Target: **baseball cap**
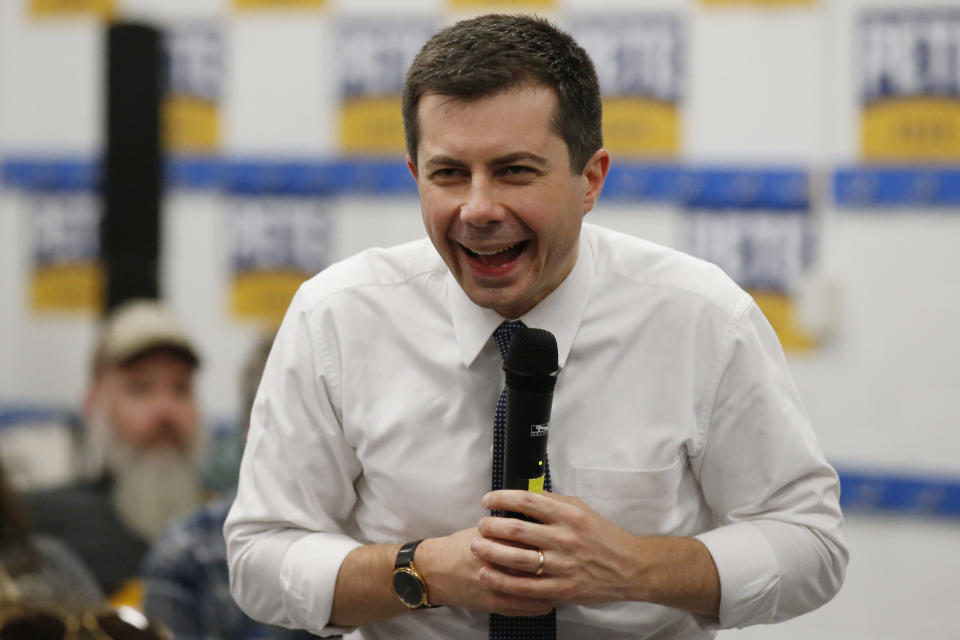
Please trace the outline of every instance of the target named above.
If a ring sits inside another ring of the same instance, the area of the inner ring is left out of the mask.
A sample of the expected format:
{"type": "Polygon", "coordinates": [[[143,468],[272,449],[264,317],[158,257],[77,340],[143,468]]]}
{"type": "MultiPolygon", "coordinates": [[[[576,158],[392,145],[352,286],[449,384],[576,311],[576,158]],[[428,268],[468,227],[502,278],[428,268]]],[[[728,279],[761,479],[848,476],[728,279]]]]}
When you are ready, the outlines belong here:
{"type": "Polygon", "coordinates": [[[120,363],[142,354],[151,349],[163,347],[172,349],[178,352],[193,365],[197,366],[200,360],[192,343],[174,316],[157,301],[146,299],[136,299],[125,302],[114,309],[107,318],[102,328],[94,355],[93,367],[95,373],[110,365],[120,363]]]}

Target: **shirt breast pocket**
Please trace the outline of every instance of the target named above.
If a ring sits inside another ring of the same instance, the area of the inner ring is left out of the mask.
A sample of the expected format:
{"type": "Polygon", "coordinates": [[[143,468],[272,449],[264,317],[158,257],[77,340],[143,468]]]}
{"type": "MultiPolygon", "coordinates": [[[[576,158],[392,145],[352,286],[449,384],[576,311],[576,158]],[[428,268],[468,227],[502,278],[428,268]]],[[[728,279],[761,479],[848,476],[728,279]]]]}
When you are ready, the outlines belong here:
{"type": "Polygon", "coordinates": [[[686,467],[685,457],[681,455],[668,467],[650,470],[615,470],[578,467],[574,469],[575,495],[600,514],[619,526],[633,533],[641,535],[664,535],[670,533],[679,523],[683,517],[678,508],[679,487],[686,467]]]}

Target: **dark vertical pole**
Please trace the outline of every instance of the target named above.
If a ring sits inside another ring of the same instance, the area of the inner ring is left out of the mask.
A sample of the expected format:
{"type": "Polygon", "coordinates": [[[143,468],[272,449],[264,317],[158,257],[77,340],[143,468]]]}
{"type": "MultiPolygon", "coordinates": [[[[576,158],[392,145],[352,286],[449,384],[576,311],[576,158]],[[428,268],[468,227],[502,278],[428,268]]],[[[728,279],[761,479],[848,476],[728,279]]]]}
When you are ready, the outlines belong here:
{"type": "Polygon", "coordinates": [[[163,90],[162,72],[163,62],[161,33],[155,28],[140,24],[118,23],[109,27],[108,33],[106,123],[106,145],[102,188],[103,192],[104,212],[101,224],[101,245],[106,274],[106,309],[110,310],[125,300],[134,297],[158,298],[159,225],[163,184],[163,171],[160,110],[163,90]]]}

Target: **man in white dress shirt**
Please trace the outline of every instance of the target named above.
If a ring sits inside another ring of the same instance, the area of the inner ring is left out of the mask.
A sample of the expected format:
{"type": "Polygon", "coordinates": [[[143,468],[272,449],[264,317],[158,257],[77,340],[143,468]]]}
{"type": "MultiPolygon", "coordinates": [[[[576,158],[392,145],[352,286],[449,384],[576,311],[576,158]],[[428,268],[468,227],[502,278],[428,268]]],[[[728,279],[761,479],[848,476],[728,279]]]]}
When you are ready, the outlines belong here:
{"type": "Polygon", "coordinates": [[[427,239],[384,250],[368,250],[331,267],[303,285],[290,306],[267,363],[253,413],[236,502],[226,524],[233,596],[249,615],[273,624],[365,638],[464,638],[517,637],[494,629],[491,614],[554,619],[553,638],[709,638],[716,629],[782,621],[819,607],[839,590],[847,562],[836,472],[826,463],[792,382],[777,338],[753,301],[717,268],[681,253],[582,222],[600,196],[611,158],[601,143],[599,90],[592,62],[572,38],[537,17],[493,15],[463,21],[434,35],[413,62],[403,94],[409,166],[419,188],[427,239]],[[491,334],[506,318],[551,331],[557,338],[560,368],[547,444],[553,492],[490,491],[494,408],[503,387],[502,358],[491,334]],[[498,509],[524,513],[540,522],[489,516],[498,509]]]}

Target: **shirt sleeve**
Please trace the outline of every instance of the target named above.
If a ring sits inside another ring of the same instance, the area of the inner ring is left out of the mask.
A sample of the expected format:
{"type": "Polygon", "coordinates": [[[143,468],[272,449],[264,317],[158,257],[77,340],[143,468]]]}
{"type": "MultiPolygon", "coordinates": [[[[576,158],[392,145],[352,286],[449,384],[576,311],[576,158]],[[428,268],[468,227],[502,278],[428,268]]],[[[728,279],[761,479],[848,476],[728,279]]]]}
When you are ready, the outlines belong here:
{"type": "Polygon", "coordinates": [[[322,314],[313,315],[305,307],[302,287],[291,303],[269,355],[251,415],[250,428],[241,466],[237,497],[224,526],[230,572],[231,593],[243,611],[256,620],[288,628],[303,628],[324,636],[349,630],[328,626],[337,574],[344,557],[359,544],[344,528],[356,501],[354,482],[361,470],[353,448],[347,443],[341,427],[339,358],[332,327],[324,327],[322,314]]]}
{"type": "Polygon", "coordinates": [[[849,554],[843,538],[838,476],[825,459],[789,373],[783,352],[772,328],[753,302],[742,315],[731,322],[708,389],[713,389],[714,399],[701,421],[704,442],[693,463],[705,497],[716,515],[719,527],[697,536],[707,547],[717,567],[721,585],[719,627],[728,628],[783,621],[819,607],[835,595],[843,581],[849,554]]]}

